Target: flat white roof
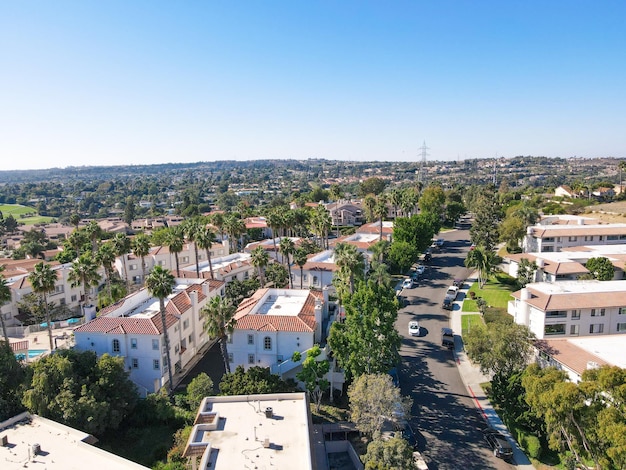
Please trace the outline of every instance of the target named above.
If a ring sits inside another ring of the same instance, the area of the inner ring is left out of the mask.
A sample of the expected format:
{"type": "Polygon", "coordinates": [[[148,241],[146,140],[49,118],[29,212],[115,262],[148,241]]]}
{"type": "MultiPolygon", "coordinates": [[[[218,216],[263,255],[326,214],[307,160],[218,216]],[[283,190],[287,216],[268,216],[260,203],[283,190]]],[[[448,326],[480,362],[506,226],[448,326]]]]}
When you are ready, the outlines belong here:
{"type": "Polygon", "coordinates": [[[626,280],[602,281],[591,280],[573,281],[566,280],[554,283],[540,282],[527,285],[534,290],[541,292],[547,295],[557,295],[562,294],[566,295],[584,293],[601,293],[622,292],[626,290],[626,280]]]}
{"type": "Polygon", "coordinates": [[[580,348],[599,357],[608,363],[622,368],[626,368],[626,362],[624,335],[602,335],[596,336],[572,338],[567,338],[568,341],[580,348]]]}
{"type": "Polygon", "coordinates": [[[96,440],[88,434],[48,419],[26,413],[22,413],[15,418],[23,420],[7,426],[8,420],[0,424],[5,428],[0,430],[0,436],[7,436],[9,446],[0,446],[0,467],[4,470],[22,470],[26,468],[32,468],[68,470],[121,470],[134,469],[149,470],[148,468],[98,448],[85,441],[96,440]],[[42,451],[33,456],[33,447],[37,443],[42,451]]]}
{"type": "MultiPolygon", "coordinates": [[[[226,267],[235,262],[243,262],[248,261],[252,258],[250,253],[236,253],[225,256],[216,258],[212,258],[211,262],[214,272],[222,268],[226,267]]],[[[208,272],[210,269],[209,265],[208,260],[199,263],[199,267],[201,272],[208,272]]],[[[180,270],[195,272],[195,264],[186,267],[180,270]]]]}
{"type": "Polygon", "coordinates": [[[210,412],[219,414],[219,422],[216,430],[206,431],[197,430],[203,434],[202,439],[212,448],[209,460],[212,469],[221,470],[253,468],[304,470],[314,469],[311,454],[308,402],[304,393],[216,397],[206,397],[199,408],[204,412],[210,412]],[[266,417],[266,411],[270,407],[272,411],[272,417],[266,417]]]}
{"type": "Polygon", "coordinates": [[[334,256],[335,254],[334,250],[325,250],[308,259],[309,262],[324,263],[335,264],[334,256]]]}
{"type": "Polygon", "coordinates": [[[349,236],[343,241],[350,242],[364,242],[368,243],[378,241],[381,235],[372,233],[360,233],[358,232],[349,236]]]}
{"type": "Polygon", "coordinates": [[[274,291],[270,290],[258,304],[256,309],[250,313],[257,314],[279,315],[286,316],[296,316],[301,312],[308,297],[309,291],[305,290],[288,290],[274,291]]]}
{"type": "MultiPolygon", "coordinates": [[[[140,318],[151,318],[156,314],[160,314],[160,306],[159,299],[152,296],[146,287],[137,292],[126,297],[123,304],[117,309],[106,312],[106,316],[115,317],[120,316],[140,318]]],[[[189,279],[175,278],[176,283],[171,294],[167,299],[166,303],[179,293],[185,291],[190,285],[199,284],[203,280],[193,279],[189,279]]]]}
{"type": "Polygon", "coordinates": [[[593,257],[602,256],[609,258],[613,255],[626,255],[626,244],[612,244],[608,245],[590,245],[562,248],[561,253],[541,253],[536,255],[542,257],[547,254],[565,254],[566,256],[573,257],[577,256],[580,257],[584,256],[589,258],[593,257]]]}

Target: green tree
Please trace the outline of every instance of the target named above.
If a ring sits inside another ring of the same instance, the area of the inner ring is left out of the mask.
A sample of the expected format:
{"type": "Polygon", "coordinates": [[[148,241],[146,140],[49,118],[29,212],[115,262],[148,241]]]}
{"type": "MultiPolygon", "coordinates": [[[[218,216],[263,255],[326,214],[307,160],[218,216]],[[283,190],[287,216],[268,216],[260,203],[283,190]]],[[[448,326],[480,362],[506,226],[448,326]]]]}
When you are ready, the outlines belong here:
{"type": "Polygon", "coordinates": [[[114,249],[116,256],[121,257],[123,270],[124,274],[124,282],[128,291],[128,276],[126,266],[126,259],[127,255],[131,250],[131,242],[129,238],[123,233],[119,233],[114,236],[112,241],[114,249]]]}
{"type": "Polygon", "coordinates": [[[168,228],[167,234],[165,238],[165,243],[171,253],[173,253],[175,257],[176,271],[176,277],[180,277],[179,258],[179,254],[183,251],[184,243],[184,236],[182,228],[178,226],[168,228]]]}
{"type": "Polygon", "coordinates": [[[265,271],[265,277],[268,284],[273,286],[277,288],[281,288],[285,287],[288,283],[289,279],[289,275],[287,269],[283,266],[276,262],[271,262],[267,267],[265,271]]]}
{"type": "Polygon", "coordinates": [[[368,280],[372,281],[377,284],[391,288],[392,278],[388,271],[388,267],[386,264],[376,261],[372,261],[368,275],[368,280]]]}
{"type": "Polygon", "coordinates": [[[490,251],[494,249],[499,238],[499,224],[501,216],[501,208],[496,197],[492,192],[485,190],[481,194],[473,203],[471,209],[474,214],[474,220],[470,229],[470,239],[474,244],[483,246],[490,251]]]}
{"type": "Polygon", "coordinates": [[[199,248],[204,249],[206,253],[210,271],[211,279],[214,279],[214,274],[210,249],[216,240],[215,233],[212,229],[205,224],[200,227],[198,232],[196,235],[196,242],[199,248]]]}
{"type": "Polygon", "coordinates": [[[419,251],[412,245],[408,242],[399,240],[394,240],[391,244],[389,250],[388,259],[391,266],[401,273],[407,271],[419,255],[419,251]]]}
{"type": "Polygon", "coordinates": [[[100,245],[96,254],[96,261],[103,267],[105,274],[107,289],[109,297],[112,297],[111,284],[111,280],[113,273],[113,265],[115,261],[116,257],[115,253],[115,249],[112,242],[107,242],[100,245]]]}
{"type": "Polygon", "coordinates": [[[500,241],[506,243],[507,250],[510,252],[518,252],[520,242],[526,234],[526,226],[520,218],[513,216],[504,219],[500,225],[500,241]]]}
{"type": "Polygon", "coordinates": [[[197,411],[203,399],[214,394],[214,385],[212,379],[205,373],[203,372],[194,377],[187,387],[187,391],[186,400],[190,410],[193,412],[197,411]]]}
{"type": "Polygon", "coordinates": [[[390,423],[397,427],[401,425],[399,421],[408,419],[412,401],[409,397],[402,397],[399,387],[394,386],[391,375],[384,374],[363,374],[351,383],[348,389],[351,421],[354,422],[359,431],[366,434],[374,439],[380,438],[385,423],[390,423]]]}
{"type": "Polygon", "coordinates": [[[446,205],[445,212],[445,217],[448,224],[453,225],[462,215],[466,213],[467,210],[465,206],[462,202],[453,201],[449,201],[446,205]]]}
{"type": "Polygon", "coordinates": [[[150,293],[159,299],[159,308],[162,328],[165,345],[167,361],[168,379],[169,379],[168,386],[170,394],[173,390],[173,381],[172,364],[170,354],[170,344],[166,318],[165,302],[165,298],[172,294],[175,284],[175,277],[169,272],[157,264],[146,279],[146,286],[150,293]]]}
{"type": "Polygon", "coordinates": [[[429,213],[434,215],[438,218],[441,219],[444,214],[444,206],[446,199],[444,191],[440,185],[429,185],[422,193],[419,202],[420,210],[424,213],[429,213]]]}
{"type": "Polygon", "coordinates": [[[198,247],[197,238],[202,229],[202,225],[198,217],[193,217],[185,220],[181,226],[185,237],[191,243],[193,243],[195,256],[195,261],[196,275],[200,279],[199,266],[198,247]]]}
{"type": "Polygon", "coordinates": [[[406,242],[419,252],[422,252],[431,245],[433,236],[439,232],[441,225],[438,216],[431,213],[422,213],[407,218],[403,217],[398,218],[394,221],[393,236],[393,242],[406,242]]]}
{"type": "Polygon", "coordinates": [[[295,264],[300,268],[300,289],[304,288],[303,287],[303,268],[307,261],[308,257],[306,250],[300,247],[294,251],[293,259],[295,264]]]}
{"type": "Polygon", "coordinates": [[[279,376],[275,374],[271,374],[269,368],[264,368],[257,366],[250,367],[247,371],[241,365],[236,367],[234,372],[224,374],[219,385],[220,395],[246,395],[276,393],[287,393],[296,391],[295,383],[281,380],[279,376]]]}
{"type": "Polygon", "coordinates": [[[142,284],[144,284],[146,280],[146,267],[145,258],[150,252],[150,240],[149,236],[143,233],[139,233],[132,239],[131,243],[131,247],[133,254],[141,259],[142,273],[142,284]]]}
{"type": "Polygon", "coordinates": [[[354,294],[346,299],[344,304],[346,315],[345,322],[336,322],[332,324],[328,341],[341,367],[345,369],[349,376],[357,377],[365,373],[371,373],[386,372],[399,362],[399,350],[401,339],[395,327],[395,322],[397,318],[398,304],[393,291],[384,286],[377,285],[372,282],[359,282],[354,294]]]}
{"type": "Polygon", "coordinates": [[[265,286],[265,269],[269,262],[269,255],[265,249],[261,246],[257,246],[251,253],[251,261],[253,266],[257,268],[261,286],[265,286]]]}
{"type": "Polygon", "coordinates": [[[295,245],[292,239],[287,237],[285,237],[280,240],[280,250],[285,262],[287,266],[290,285],[293,290],[293,281],[291,273],[291,261],[290,256],[294,253],[295,249],[295,245]]]}
{"type": "Polygon", "coordinates": [[[127,197],[125,203],[123,219],[125,223],[129,226],[131,226],[134,219],[136,215],[136,206],[134,198],[130,197],[127,197]]]}
{"type": "Polygon", "coordinates": [[[47,264],[41,262],[35,265],[33,272],[27,277],[35,294],[39,295],[44,306],[46,320],[49,339],[50,349],[52,351],[54,350],[54,346],[52,334],[52,324],[49,305],[48,306],[47,296],[50,292],[54,291],[57,278],[57,273],[47,264]]]}
{"type": "Polygon", "coordinates": [[[491,275],[495,266],[495,254],[485,246],[477,245],[473,250],[469,251],[465,260],[464,263],[466,267],[476,269],[478,272],[478,279],[480,287],[483,288],[491,275]]]}
{"type": "Polygon", "coordinates": [[[251,296],[261,287],[258,279],[255,275],[254,277],[243,280],[234,279],[226,284],[225,291],[225,297],[231,301],[234,305],[238,305],[242,300],[251,296]]]}
{"type": "Polygon", "coordinates": [[[68,275],[68,279],[70,282],[72,287],[82,286],[84,294],[84,301],[81,301],[84,315],[84,305],[90,305],[90,297],[89,292],[91,287],[98,285],[101,279],[95,259],[91,253],[84,253],[79,257],[73,261],[71,269],[68,275]]]}
{"type": "Polygon", "coordinates": [[[607,281],[613,279],[615,273],[615,269],[612,262],[608,258],[604,257],[595,257],[588,260],[585,266],[588,269],[595,279],[602,281],[607,281]]]}
{"type": "Polygon", "coordinates": [[[407,441],[399,436],[386,440],[378,439],[373,441],[368,444],[366,453],[362,458],[365,465],[365,470],[404,470],[414,468],[413,459],[413,451],[407,441]]]}
{"type": "Polygon", "coordinates": [[[73,350],[59,350],[55,354],[47,356],[35,362],[32,366],[32,376],[23,397],[23,402],[29,411],[95,435],[101,436],[105,431],[117,429],[126,416],[132,411],[137,401],[137,395],[135,387],[128,377],[122,357],[113,357],[105,354],[98,359],[93,351],[80,352],[73,350]]]}
{"type": "Polygon", "coordinates": [[[373,209],[373,213],[375,217],[379,220],[379,241],[383,241],[383,223],[384,219],[387,215],[388,211],[387,206],[387,198],[385,194],[381,194],[376,198],[376,202],[373,209]]]}
{"type": "Polygon", "coordinates": [[[517,279],[520,286],[524,287],[528,284],[534,282],[536,272],[538,268],[537,263],[526,258],[521,258],[518,266],[517,275],[517,279]]]}
{"type": "Polygon", "coordinates": [[[377,177],[373,177],[365,180],[360,183],[358,192],[361,196],[365,196],[369,194],[377,195],[382,194],[387,184],[385,180],[377,177]]]}
{"type": "Polygon", "coordinates": [[[0,422],[8,419],[14,416],[23,410],[21,400],[23,391],[22,386],[25,379],[25,371],[23,365],[16,359],[15,355],[8,342],[4,342],[0,341],[0,422]]]}
{"type": "Polygon", "coordinates": [[[349,288],[351,293],[354,292],[355,279],[362,279],[364,272],[364,257],[362,253],[358,251],[357,246],[342,242],[338,242],[335,247],[334,259],[337,266],[347,274],[349,281],[349,288]]]}
{"type": "MultiPolygon", "coordinates": [[[[1,265],[0,268],[0,309],[7,303],[11,301],[12,297],[11,290],[5,278],[1,276],[1,274],[5,269],[5,265],[1,265]]],[[[10,344],[8,335],[4,319],[4,315],[0,312],[0,322],[4,339],[6,344],[8,345],[10,344]]]]}
{"type": "Polygon", "coordinates": [[[234,330],[236,323],[235,314],[237,309],[230,301],[218,296],[212,298],[209,302],[201,311],[201,316],[205,319],[204,329],[211,337],[216,338],[219,342],[226,372],[230,374],[230,362],[228,356],[227,345],[228,337],[234,330]]]}
{"type": "MultiPolygon", "coordinates": [[[[324,378],[330,369],[330,364],[327,359],[321,360],[316,359],[321,355],[321,350],[318,344],[317,344],[307,351],[306,359],[302,363],[302,370],[296,374],[296,378],[305,384],[306,390],[316,406],[316,411],[320,411],[322,395],[330,388],[330,382],[324,378]]],[[[301,359],[301,353],[297,351],[293,355],[292,360],[298,363],[301,359]]]]}

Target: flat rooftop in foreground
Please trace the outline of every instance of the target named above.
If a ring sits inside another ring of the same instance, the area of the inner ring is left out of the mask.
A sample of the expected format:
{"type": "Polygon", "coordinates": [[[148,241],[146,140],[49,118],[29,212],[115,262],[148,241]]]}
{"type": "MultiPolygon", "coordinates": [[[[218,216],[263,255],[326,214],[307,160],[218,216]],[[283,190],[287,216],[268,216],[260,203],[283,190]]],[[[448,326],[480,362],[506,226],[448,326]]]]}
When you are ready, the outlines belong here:
{"type": "Polygon", "coordinates": [[[215,425],[210,428],[203,424],[195,425],[186,448],[199,460],[199,469],[209,468],[218,470],[268,468],[299,470],[310,470],[314,468],[311,450],[311,432],[308,413],[308,402],[304,393],[264,394],[245,396],[207,397],[202,402],[196,421],[202,423],[214,421],[215,425]]]}
{"type": "Polygon", "coordinates": [[[91,435],[48,419],[26,413],[22,413],[16,417],[0,424],[0,438],[6,436],[9,443],[5,446],[0,446],[0,469],[5,470],[14,470],[28,468],[57,470],[149,470],[148,468],[88,444],[97,440],[91,435]],[[33,448],[37,446],[41,449],[39,453],[34,453],[33,448]],[[18,422],[10,424],[14,418],[18,422]]]}

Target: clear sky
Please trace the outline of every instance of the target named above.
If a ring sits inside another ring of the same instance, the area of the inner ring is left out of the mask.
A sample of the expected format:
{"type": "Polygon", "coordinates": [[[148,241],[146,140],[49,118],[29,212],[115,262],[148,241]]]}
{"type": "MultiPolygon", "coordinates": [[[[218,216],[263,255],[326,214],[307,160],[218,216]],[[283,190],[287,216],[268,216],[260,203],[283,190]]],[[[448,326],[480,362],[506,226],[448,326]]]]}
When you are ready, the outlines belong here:
{"type": "Polygon", "coordinates": [[[356,1],[346,0],[224,0],[145,0],[0,0],[0,170],[74,166],[314,157],[344,160],[420,160],[420,146],[426,141],[430,160],[524,156],[626,156],[626,1],[508,0],[489,1],[471,0],[356,1]]]}

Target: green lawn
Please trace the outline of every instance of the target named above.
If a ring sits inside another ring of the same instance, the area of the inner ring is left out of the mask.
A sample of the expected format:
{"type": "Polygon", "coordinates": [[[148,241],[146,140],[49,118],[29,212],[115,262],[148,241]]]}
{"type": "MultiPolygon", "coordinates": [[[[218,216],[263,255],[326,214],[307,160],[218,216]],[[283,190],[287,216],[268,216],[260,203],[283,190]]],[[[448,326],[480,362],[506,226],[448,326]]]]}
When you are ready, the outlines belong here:
{"type": "Polygon", "coordinates": [[[474,283],[469,290],[463,305],[462,311],[469,312],[477,312],[478,308],[475,301],[471,300],[470,296],[470,292],[475,292],[477,297],[481,297],[486,301],[488,306],[506,309],[508,301],[512,299],[511,295],[516,289],[511,277],[500,274],[491,278],[482,289],[479,286],[478,282],[474,283]]]}
{"type": "Polygon", "coordinates": [[[41,223],[48,223],[54,218],[50,217],[39,216],[35,208],[16,204],[4,204],[0,206],[0,210],[5,218],[9,215],[12,215],[20,224],[31,225],[41,223]]]}
{"type": "Polygon", "coordinates": [[[461,335],[464,336],[470,331],[472,327],[483,324],[483,320],[480,314],[469,314],[463,315],[461,317],[462,326],[462,330],[461,335]]]}

